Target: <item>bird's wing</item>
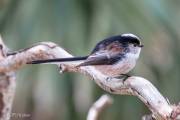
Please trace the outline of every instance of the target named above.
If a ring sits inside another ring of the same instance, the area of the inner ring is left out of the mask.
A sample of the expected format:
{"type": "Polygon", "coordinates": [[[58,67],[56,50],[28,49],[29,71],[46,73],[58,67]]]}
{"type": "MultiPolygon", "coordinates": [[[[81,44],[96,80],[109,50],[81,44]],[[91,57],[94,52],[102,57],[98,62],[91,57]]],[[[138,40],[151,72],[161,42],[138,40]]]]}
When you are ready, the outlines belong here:
{"type": "Polygon", "coordinates": [[[99,52],[98,52],[89,56],[84,62],[77,66],[82,66],[97,65],[110,65],[118,61],[119,59],[120,61],[123,57],[123,54],[116,54],[118,53],[113,54],[106,51],[107,52],[101,52],[103,51],[99,52]]]}
{"type": "MultiPolygon", "coordinates": [[[[97,44],[95,48],[92,52],[90,56],[82,63],[79,65],[77,66],[81,66],[98,65],[110,65],[114,63],[123,58],[125,53],[123,52],[125,51],[124,47],[121,45],[122,44],[116,41],[115,41],[111,43],[101,43],[101,42],[97,44]]],[[[105,42],[107,42],[106,40],[105,42]]]]}

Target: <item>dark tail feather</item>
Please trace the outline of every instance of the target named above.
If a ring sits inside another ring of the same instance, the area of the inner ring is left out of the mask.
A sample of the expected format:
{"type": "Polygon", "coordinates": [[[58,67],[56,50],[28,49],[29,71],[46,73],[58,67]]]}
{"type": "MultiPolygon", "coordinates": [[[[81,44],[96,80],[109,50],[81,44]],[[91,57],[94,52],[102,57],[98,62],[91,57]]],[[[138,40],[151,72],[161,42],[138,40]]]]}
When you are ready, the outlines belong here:
{"type": "Polygon", "coordinates": [[[38,64],[45,63],[58,62],[66,62],[75,61],[84,60],[88,58],[88,56],[82,56],[84,57],[79,57],[65,58],[58,58],[52,59],[38,60],[33,61],[26,63],[29,64],[38,64]]]}

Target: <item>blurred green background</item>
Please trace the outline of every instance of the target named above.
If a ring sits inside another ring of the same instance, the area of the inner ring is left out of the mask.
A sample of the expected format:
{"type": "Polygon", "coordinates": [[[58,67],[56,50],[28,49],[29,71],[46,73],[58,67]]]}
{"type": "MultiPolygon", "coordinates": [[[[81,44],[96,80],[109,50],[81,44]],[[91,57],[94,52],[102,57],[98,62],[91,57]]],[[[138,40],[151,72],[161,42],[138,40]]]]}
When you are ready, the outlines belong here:
{"type": "MultiPolygon", "coordinates": [[[[180,82],[179,78],[180,74],[180,1],[178,0],[169,1],[161,0],[0,0],[0,32],[6,44],[13,50],[17,50],[28,47],[35,43],[42,41],[51,41],[60,45],[74,55],[88,55],[97,42],[109,36],[125,33],[133,33],[139,36],[145,46],[142,51],[137,65],[133,71],[132,74],[144,77],[151,81],[161,92],[166,97],[173,103],[177,103],[180,99],[180,82]]],[[[29,65],[19,71],[17,77],[17,88],[13,106],[13,113],[21,113],[30,114],[31,118],[19,118],[25,120],[85,120],[88,110],[94,101],[98,99],[102,94],[106,92],[101,89],[91,80],[85,76],[72,73],[59,74],[56,67],[52,65],[29,65]]],[[[135,97],[129,96],[111,95],[114,99],[114,104],[104,112],[101,117],[102,120],[140,120],[142,115],[150,113],[143,103],[135,97]]],[[[17,119],[18,118],[12,118],[12,120],[17,119]]]]}

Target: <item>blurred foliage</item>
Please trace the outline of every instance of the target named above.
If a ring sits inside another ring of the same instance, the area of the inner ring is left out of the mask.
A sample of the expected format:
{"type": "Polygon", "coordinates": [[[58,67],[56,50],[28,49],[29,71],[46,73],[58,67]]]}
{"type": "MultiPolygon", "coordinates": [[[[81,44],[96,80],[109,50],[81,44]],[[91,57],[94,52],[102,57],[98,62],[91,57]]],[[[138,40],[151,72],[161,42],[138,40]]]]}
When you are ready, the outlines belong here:
{"type": "MultiPolygon", "coordinates": [[[[162,93],[165,97],[169,98],[170,102],[178,102],[180,98],[180,82],[179,78],[180,64],[180,6],[180,0],[167,1],[163,0],[135,0],[63,0],[0,0],[0,31],[6,43],[12,50],[16,50],[30,46],[36,42],[45,41],[51,41],[56,43],[67,49],[70,52],[76,55],[87,55],[97,42],[108,36],[125,33],[133,33],[139,36],[145,46],[142,51],[141,55],[136,67],[133,71],[132,74],[143,76],[151,81],[162,93]]],[[[31,114],[31,119],[36,120],[84,120],[89,108],[96,99],[104,93],[94,82],[85,76],[71,73],[59,74],[56,68],[51,65],[32,65],[25,68],[18,73],[17,85],[18,84],[14,102],[13,111],[15,113],[24,113],[31,114]]],[[[149,112],[145,106],[136,97],[128,96],[112,95],[115,102],[102,116],[102,120],[139,120],[142,115],[149,112]]],[[[28,118],[23,119],[27,120],[28,118]]]]}

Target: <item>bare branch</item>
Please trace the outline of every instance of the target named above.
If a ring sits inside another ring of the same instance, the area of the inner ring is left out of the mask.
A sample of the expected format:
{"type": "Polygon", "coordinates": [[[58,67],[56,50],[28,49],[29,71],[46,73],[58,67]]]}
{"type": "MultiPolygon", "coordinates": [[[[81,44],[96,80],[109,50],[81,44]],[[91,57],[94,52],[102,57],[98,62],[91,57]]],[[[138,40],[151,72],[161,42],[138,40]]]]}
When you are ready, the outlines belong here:
{"type": "Polygon", "coordinates": [[[142,120],[154,120],[152,116],[152,114],[148,115],[144,115],[142,118],[142,120]]]}
{"type": "Polygon", "coordinates": [[[98,120],[99,118],[99,117],[103,111],[105,109],[112,104],[113,100],[112,99],[109,95],[103,95],[93,104],[88,113],[87,120],[98,120]]]}
{"type": "MultiPolygon", "coordinates": [[[[12,72],[8,72],[0,71],[0,120],[9,120],[11,116],[11,112],[12,104],[15,92],[16,83],[15,78],[15,72],[11,71],[12,72]]],[[[3,42],[1,36],[0,37],[0,61],[4,61],[6,58],[7,57],[6,54],[8,50],[8,49],[3,42]]]]}
{"type": "MultiPolygon", "coordinates": [[[[172,107],[153,85],[147,80],[146,79],[141,77],[135,76],[130,77],[124,81],[125,80],[114,78],[112,78],[104,75],[98,72],[94,67],[90,66],[82,67],[80,68],[74,67],[80,63],[76,62],[66,62],[68,63],[63,63],[59,65],[61,69],[61,72],[79,72],[89,76],[104,90],[114,94],[119,94],[123,95],[123,94],[136,96],[148,107],[155,119],[159,120],[176,119],[176,116],[180,115],[179,114],[178,110],[176,107],[172,107]],[[177,114],[172,114],[175,113],[177,114]]],[[[72,57],[72,55],[67,52],[56,44],[49,42],[44,42],[35,45],[29,48],[21,50],[18,52],[14,54],[10,54],[6,55],[0,59],[0,73],[8,73],[13,72],[18,70],[22,67],[26,65],[26,63],[31,61],[33,60],[44,59],[57,58],[72,57]]]]}

